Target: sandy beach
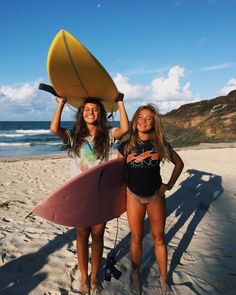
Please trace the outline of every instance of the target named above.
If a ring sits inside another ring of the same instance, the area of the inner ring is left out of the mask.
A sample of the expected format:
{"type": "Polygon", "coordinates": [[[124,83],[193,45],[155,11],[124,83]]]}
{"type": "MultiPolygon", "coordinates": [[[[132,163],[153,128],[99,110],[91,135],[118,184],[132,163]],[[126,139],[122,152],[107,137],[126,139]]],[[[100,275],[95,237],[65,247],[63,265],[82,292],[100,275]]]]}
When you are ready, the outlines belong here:
{"type": "MultiPolygon", "coordinates": [[[[203,145],[199,148],[185,148],[178,151],[185,164],[184,170],[173,190],[167,193],[167,209],[166,238],[168,246],[168,253],[169,279],[172,283],[173,293],[179,295],[201,294],[223,295],[235,295],[236,283],[236,237],[235,233],[236,223],[236,144],[219,144],[217,145],[203,145]]],[[[28,294],[41,295],[78,294],[79,282],[79,275],[75,247],[75,230],[51,223],[29,214],[34,206],[48,194],[69,179],[70,159],[63,154],[59,156],[0,160],[0,294],[15,294],[19,295],[28,294]]],[[[124,213],[118,220],[119,227],[117,247],[117,267],[122,271],[122,275],[118,281],[113,277],[111,282],[104,281],[104,268],[107,254],[112,250],[116,234],[117,220],[108,221],[105,234],[105,246],[101,274],[101,279],[104,289],[103,294],[131,294],[129,287],[130,261],[129,256],[129,244],[130,238],[126,215],[124,213]]],[[[146,220],[143,244],[142,276],[143,294],[160,294],[158,279],[159,275],[155,261],[150,233],[148,220],[146,220]]],[[[171,164],[166,163],[162,168],[163,180],[167,179],[172,168],[171,164]]]]}

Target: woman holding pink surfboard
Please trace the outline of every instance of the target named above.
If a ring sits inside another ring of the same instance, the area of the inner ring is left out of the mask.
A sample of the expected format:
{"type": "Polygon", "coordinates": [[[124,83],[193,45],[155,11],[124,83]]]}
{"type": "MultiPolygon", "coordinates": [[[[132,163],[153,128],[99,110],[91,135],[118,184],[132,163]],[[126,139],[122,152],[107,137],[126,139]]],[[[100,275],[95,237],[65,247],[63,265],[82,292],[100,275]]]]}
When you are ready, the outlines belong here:
{"type": "Polygon", "coordinates": [[[118,149],[119,151],[118,157],[126,157],[128,175],[127,192],[127,215],[131,233],[131,238],[130,251],[132,267],[131,277],[131,285],[132,291],[136,294],[141,294],[140,267],[142,252],[142,244],[144,220],[147,211],[150,222],[151,230],[154,246],[156,260],[159,266],[162,294],[173,294],[166,281],[167,275],[167,250],[164,238],[165,222],[166,218],[165,205],[165,191],[171,190],[182,171],[183,167],[183,163],[180,157],[165,140],[161,122],[158,112],[154,105],[146,105],[138,108],[133,117],[131,124],[130,137],[128,141],[122,143],[118,149]],[[174,165],[173,171],[167,184],[163,184],[160,173],[160,161],[170,160],[174,165]]]}
{"type": "MultiPolygon", "coordinates": [[[[50,128],[52,132],[63,140],[69,147],[69,154],[72,158],[73,168],[73,176],[82,172],[109,159],[111,155],[111,147],[115,140],[120,138],[128,132],[129,125],[127,116],[123,101],[123,94],[119,93],[116,101],[118,106],[120,117],[120,127],[111,129],[108,127],[106,113],[102,103],[97,98],[87,98],[84,102],[78,109],[76,116],[76,122],[72,131],[66,130],[60,126],[62,112],[66,101],[62,98],[57,97],[58,104],[56,110],[52,119],[50,128]]],[[[103,250],[103,244],[105,224],[99,224],[89,227],[77,227],[77,254],[81,277],[80,294],[101,294],[102,288],[98,281],[98,276],[103,250]],[[92,238],[91,255],[91,271],[90,275],[88,274],[89,248],[88,243],[90,234],[92,238]]]]}

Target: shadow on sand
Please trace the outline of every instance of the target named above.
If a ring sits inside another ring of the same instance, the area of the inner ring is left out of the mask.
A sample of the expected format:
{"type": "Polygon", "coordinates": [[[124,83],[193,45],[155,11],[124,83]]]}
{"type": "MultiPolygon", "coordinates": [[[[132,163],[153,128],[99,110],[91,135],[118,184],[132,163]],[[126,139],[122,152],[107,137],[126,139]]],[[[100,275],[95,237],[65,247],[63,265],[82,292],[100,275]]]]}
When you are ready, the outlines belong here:
{"type": "MultiPolygon", "coordinates": [[[[167,198],[167,216],[175,212],[175,215],[178,216],[178,221],[174,224],[168,224],[166,232],[166,240],[167,245],[188,220],[187,228],[174,252],[170,264],[169,275],[169,280],[172,281],[173,272],[179,263],[183,254],[187,249],[192,239],[197,226],[201,222],[212,203],[219,198],[223,192],[222,181],[220,176],[205,172],[192,169],[187,170],[188,176],[180,185],[178,190],[167,198]]],[[[39,273],[40,269],[48,262],[48,256],[52,253],[60,249],[66,244],[68,244],[76,238],[76,233],[73,228],[67,232],[57,236],[36,252],[24,255],[3,265],[0,269],[0,293],[4,295],[16,294],[23,295],[28,294],[47,278],[47,274],[43,272],[39,273]]],[[[142,260],[145,261],[145,267],[142,268],[142,273],[143,283],[147,282],[147,278],[151,268],[155,262],[153,246],[145,250],[142,260]]],[[[130,232],[116,245],[116,260],[118,262],[129,253],[130,237],[130,232]]],[[[144,239],[150,232],[149,219],[146,219],[144,223],[144,239]]],[[[185,285],[198,294],[192,285],[186,282],[185,285]]],[[[106,259],[102,260],[102,271],[105,267],[106,259]]],[[[100,279],[104,279],[103,270],[100,279]]]]}
{"type": "Polygon", "coordinates": [[[39,273],[40,269],[46,264],[48,263],[48,256],[54,252],[60,249],[71,241],[75,239],[76,233],[74,229],[72,229],[67,232],[57,236],[36,252],[24,255],[5,264],[0,268],[0,294],[5,295],[9,295],[13,294],[24,295],[28,294],[47,278],[47,274],[44,272],[39,273]]]}
{"type": "MultiPolygon", "coordinates": [[[[167,216],[168,216],[175,212],[175,216],[178,217],[178,221],[174,224],[167,224],[166,229],[166,237],[165,235],[167,246],[172,239],[185,224],[188,224],[186,230],[183,234],[181,239],[177,247],[174,251],[170,264],[168,276],[169,281],[173,282],[172,278],[174,270],[180,262],[182,255],[187,249],[193,237],[195,231],[209,209],[212,203],[218,199],[221,195],[223,193],[222,180],[220,176],[206,172],[190,169],[186,171],[188,174],[187,178],[180,184],[180,188],[173,194],[167,198],[167,216]]],[[[143,283],[147,283],[147,279],[151,268],[155,262],[154,250],[152,245],[147,251],[145,248],[142,260],[145,265],[142,269],[142,274],[143,283]]],[[[129,253],[130,233],[117,245],[117,261],[120,261],[123,257],[129,253]]],[[[147,218],[144,223],[144,238],[150,231],[149,221],[147,218]]],[[[190,283],[186,281],[185,285],[196,293],[197,295],[198,293],[190,283]]]]}

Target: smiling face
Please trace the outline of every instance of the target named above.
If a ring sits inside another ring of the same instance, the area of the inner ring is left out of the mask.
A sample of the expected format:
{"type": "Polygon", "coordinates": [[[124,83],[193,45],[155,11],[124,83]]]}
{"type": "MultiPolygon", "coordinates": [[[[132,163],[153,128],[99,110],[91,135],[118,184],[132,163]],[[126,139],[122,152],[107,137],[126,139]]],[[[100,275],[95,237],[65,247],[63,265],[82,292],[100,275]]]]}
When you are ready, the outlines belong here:
{"type": "Polygon", "coordinates": [[[142,109],[144,110],[141,110],[137,118],[136,124],[138,132],[141,133],[149,133],[153,127],[155,121],[154,114],[151,110],[147,109],[142,109]]]}
{"type": "Polygon", "coordinates": [[[99,111],[99,106],[95,103],[87,103],[84,105],[83,114],[83,118],[87,125],[88,124],[93,124],[93,125],[97,122],[100,110],[99,111]]]}

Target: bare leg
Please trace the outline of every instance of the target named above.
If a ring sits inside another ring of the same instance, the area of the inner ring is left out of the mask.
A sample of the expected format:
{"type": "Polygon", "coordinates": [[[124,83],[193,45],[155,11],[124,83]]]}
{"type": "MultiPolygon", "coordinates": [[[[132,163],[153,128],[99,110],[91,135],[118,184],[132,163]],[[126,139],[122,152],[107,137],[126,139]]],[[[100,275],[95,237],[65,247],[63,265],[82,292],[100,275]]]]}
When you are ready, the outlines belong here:
{"type": "Polygon", "coordinates": [[[167,270],[167,249],[164,237],[166,214],[165,197],[160,195],[157,199],[149,203],[147,207],[147,211],[150,221],[151,232],[152,234],[154,245],[155,255],[159,269],[160,273],[160,280],[162,284],[166,284],[167,270]]]}
{"type": "Polygon", "coordinates": [[[141,293],[140,274],[140,266],[142,254],[142,242],[143,234],[144,222],[146,207],[143,205],[136,199],[127,192],[127,216],[130,229],[131,233],[131,237],[130,252],[132,267],[132,275],[131,273],[133,284],[133,291],[137,294],[141,293]]]}
{"type": "Polygon", "coordinates": [[[82,290],[86,290],[89,284],[88,273],[88,241],[90,232],[90,228],[80,227],[78,228],[77,229],[77,242],[76,246],[77,250],[77,255],[79,267],[81,275],[81,285],[80,289],[82,290]]]}
{"type": "Polygon", "coordinates": [[[99,224],[91,227],[92,243],[91,263],[91,283],[92,285],[96,285],[98,282],[98,275],[100,267],[103,252],[104,240],[104,235],[105,225],[107,224],[99,224]]]}

